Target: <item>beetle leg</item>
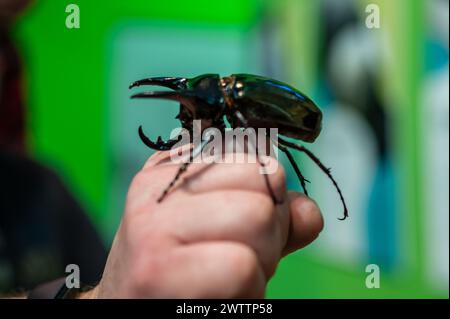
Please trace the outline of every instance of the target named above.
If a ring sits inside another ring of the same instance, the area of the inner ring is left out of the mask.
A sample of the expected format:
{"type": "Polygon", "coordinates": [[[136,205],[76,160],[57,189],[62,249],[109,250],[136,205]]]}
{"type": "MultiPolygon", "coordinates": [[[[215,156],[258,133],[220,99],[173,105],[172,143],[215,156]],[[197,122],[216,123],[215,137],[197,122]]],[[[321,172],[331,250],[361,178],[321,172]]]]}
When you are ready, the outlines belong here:
{"type": "Polygon", "coordinates": [[[138,132],[141,139],[145,145],[152,149],[160,151],[165,151],[169,150],[177,143],[181,140],[181,135],[176,139],[171,139],[167,141],[163,141],[160,136],[158,137],[157,142],[154,142],[149,139],[144,133],[142,129],[142,126],[139,126],[138,132]]]}
{"type": "Polygon", "coordinates": [[[201,154],[207,144],[212,140],[213,136],[207,136],[207,138],[201,141],[201,143],[194,148],[190,153],[190,157],[188,161],[182,164],[179,168],[175,176],[170,183],[164,190],[163,192],[157,200],[158,204],[159,203],[165,198],[168,193],[179,179],[183,173],[187,170],[188,166],[192,163],[195,158],[201,154]]]}
{"type": "MultiPolygon", "coordinates": [[[[283,201],[276,198],[274,191],[270,183],[270,181],[266,173],[264,171],[264,175],[263,173],[265,183],[271,197],[275,205],[284,203],[283,202],[283,201]]],[[[248,127],[248,123],[247,121],[241,112],[235,109],[234,113],[237,119],[241,124],[242,126],[246,128],[248,127]]],[[[265,171],[265,165],[261,160],[259,154],[258,145],[251,145],[255,148],[256,156],[256,158],[258,162],[265,171]]],[[[249,141],[253,144],[253,142],[250,138],[249,141]]]]}
{"type": "Polygon", "coordinates": [[[130,89],[136,87],[143,85],[156,85],[170,88],[175,90],[177,89],[181,89],[185,88],[185,83],[187,79],[186,78],[176,77],[155,77],[151,78],[148,78],[136,81],[132,83],[129,87],[130,89]]]}
{"type": "MultiPolygon", "coordinates": [[[[264,171],[264,175],[263,173],[265,183],[271,197],[275,205],[284,203],[283,202],[283,200],[278,200],[275,195],[274,191],[270,183],[270,181],[266,173],[264,171]]],[[[265,165],[261,160],[259,154],[258,146],[256,145],[255,144],[256,157],[258,162],[265,171],[265,165]]]]}
{"type": "Polygon", "coordinates": [[[325,166],[311,151],[304,147],[305,146],[295,144],[283,139],[280,137],[278,137],[278,142],[283,145],[289,147],[293,148],[297,150],[305,153],[323,172],[329,177],[336,189],[339,195],[344,208],[343,218],[338,218],[341,220],[345,220],[348,216],[348,211],[344,198],[340,189],[337,183],[333,177],[331,173],[329,168],[325,167],[325,166]]]}
{"type": "Polygon", "coordinates": [[[310,196],[309,195],[306,188],[306,182],[310,182],[306,179],[305,179],[300,170],[294,158],[288,148],[284,146],[278,144],[277,147],[282,151],[285,153],[295,172],[299,180],[302,187],[303,191],[306,196],[310,196]]]}

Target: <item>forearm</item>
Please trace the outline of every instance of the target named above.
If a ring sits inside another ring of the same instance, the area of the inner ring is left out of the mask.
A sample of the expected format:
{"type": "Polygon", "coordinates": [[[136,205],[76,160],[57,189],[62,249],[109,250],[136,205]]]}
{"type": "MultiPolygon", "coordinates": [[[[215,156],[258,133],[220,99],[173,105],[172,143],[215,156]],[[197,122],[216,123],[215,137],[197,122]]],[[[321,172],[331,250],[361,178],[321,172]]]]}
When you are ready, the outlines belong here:
{"type": "Polygon", "coordinates": [[[29,291],[21,291],[9,293],[5,295],[0,295],[0,299],[96,299],[98,296],[98,286],[92,286],[84,285],[80,288],[73,288],[69,289],[66,287],[65,278],[61,278],[53,281],[41,284],[37,286],[33,289],[29,291]]]}

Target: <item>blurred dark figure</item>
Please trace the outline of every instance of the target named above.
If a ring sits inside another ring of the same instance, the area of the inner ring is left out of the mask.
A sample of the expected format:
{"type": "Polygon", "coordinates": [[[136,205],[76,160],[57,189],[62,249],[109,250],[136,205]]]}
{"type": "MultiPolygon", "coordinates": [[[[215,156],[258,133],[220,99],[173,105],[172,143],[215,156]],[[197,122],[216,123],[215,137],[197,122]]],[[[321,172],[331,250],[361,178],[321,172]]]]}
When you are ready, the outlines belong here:
{"type": "Polygon", "coordinates": [[[80,268],[81,281],[88,283],[96,281],[100,278],[106,259],[107,253],[99,237],[82,209],[55,173],[28,157],[25,146],[25,110],[21,84],[22,71],[19,56],[9,36],[9,28],[17,14],[27,6],[28,0],[0,0],[0,294],[23,289],[29,289],[40,283],[66,275],[64,270],[68,264],[77,264],[80,268]]]}
{"type": "Polygon", "coordinates": [[[9,28],[14,17],[26,6],[28,1],[24,0],[0,0],[0,148],[12,151],[24,151],[24,144],[25,120],[23,104],[23,100],[21,92],[21,70],[19,58],[15,48],[9,37],[9,28]]]}

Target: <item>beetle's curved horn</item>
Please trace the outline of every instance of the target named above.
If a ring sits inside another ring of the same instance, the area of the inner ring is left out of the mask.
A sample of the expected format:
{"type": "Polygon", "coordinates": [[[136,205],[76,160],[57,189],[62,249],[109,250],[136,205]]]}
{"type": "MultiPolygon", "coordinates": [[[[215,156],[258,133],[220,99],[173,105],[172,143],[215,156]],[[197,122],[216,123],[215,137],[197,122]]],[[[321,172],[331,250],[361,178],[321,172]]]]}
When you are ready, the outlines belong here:
{"type": "Polygon", "coordinates": [[[192,101],[194,97],[191,95],[186,91],[149,91],[147,92],[143,92],[135,94],[131,96],[132,99],[137,98],[152,98],[167,99],[177,101],[181,103],[182,104],[191,104],[192,101]]]}
{"type": "Polygon", "coordinates": [[[129,87],[130,89],[136,87],[143,85],[156,85],[170,88],[175,90],[177,89],[181,89],[185,88],[185,83],[187,79],[186,78],[176,77],[151,77],[153,78],[148,78],[136,81],[132,83],[129,87]]]}

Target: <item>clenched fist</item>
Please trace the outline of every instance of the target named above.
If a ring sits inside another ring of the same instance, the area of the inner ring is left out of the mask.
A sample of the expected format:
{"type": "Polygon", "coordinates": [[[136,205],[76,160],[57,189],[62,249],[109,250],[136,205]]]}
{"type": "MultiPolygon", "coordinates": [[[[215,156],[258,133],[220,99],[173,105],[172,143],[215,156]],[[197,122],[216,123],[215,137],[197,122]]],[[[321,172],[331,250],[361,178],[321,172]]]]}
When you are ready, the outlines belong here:
{"type": "MultiPolygon", "coordinates": [[[[87,298],[264,298],[267,282],[274,273],[279,261],[283,256],[312,242],[323,228],[323,221],[319,209],[311,199],[299,193],[286,193],[285,174],[280,164],[275,173],[268,176],[276,197],[283,200],[283,204],[274,205],[257,163],[229,164],[219,164],[193,163],[165,199],[157,204],[157,199],[176,173],[179,166],[169,161],[169,151],[153,155],[133,180],[128,193],[125,212],[112,246],[103,277],[98,286],[83,296],[87,298]]],[[[269,157],[265,160],[276,161],[269,157]]]]}

